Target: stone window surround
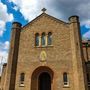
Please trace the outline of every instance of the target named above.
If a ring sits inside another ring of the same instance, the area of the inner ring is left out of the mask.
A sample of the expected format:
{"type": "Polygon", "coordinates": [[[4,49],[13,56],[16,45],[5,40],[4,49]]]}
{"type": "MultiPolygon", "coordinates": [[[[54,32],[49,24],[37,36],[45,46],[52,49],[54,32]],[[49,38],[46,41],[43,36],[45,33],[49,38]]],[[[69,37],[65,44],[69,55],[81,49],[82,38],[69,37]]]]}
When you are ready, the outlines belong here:
{"type": "Polygon", "coordinates": [[[51,42],[51,45],[48,45],[48,34],[51,33],[52,35],[52,32],[50,32],[46,33],[45,32],[39,33],[37,32],[36,34],[35,32],[35,36],[37,33],[39,34],[39,44],[40,45],[36,46],[36,36],[35,37],[35,47],[43,47],[41,48],[46,47],[51,46],[49,47],[53,46],[51,42]],[[42,45],[41,42],[41,38],[43,33],[44,33],[45,33],[45,45],[42,45]]]}
{"type": "Polygon", "coordinates": [[[20,87],[24,87],[25,75],[25,73],[20,73],[20,84],[19,85],[20,87]],[[23,80],[21,79],[23,78],[23,80]],[[22,76],[23,74],[23,77],[22,76]]]}
{"type": "Polygon", "coordinates": [[[69,74],[66,72],[64,72],[63,75],[63,87],[66,88],[70,87],[69,80],[69,74]],[[64,74],[67,74],[67,82],[64,82],[64,74]]]}

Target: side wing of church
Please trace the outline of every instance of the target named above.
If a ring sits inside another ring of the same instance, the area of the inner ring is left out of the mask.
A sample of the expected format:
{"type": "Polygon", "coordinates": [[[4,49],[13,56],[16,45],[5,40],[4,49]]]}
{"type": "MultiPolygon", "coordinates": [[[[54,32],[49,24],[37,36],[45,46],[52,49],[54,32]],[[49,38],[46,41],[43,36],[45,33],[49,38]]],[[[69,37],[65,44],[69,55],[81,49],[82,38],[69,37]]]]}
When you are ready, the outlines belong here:
{"type": "MultiPolygon", "coordinates": [[[[82,48],[82,43],[80,33],[79,17],[77,16],[72,16],[70,17],[68,22],[67,23],[63,21],[57,19],[43,12],[40,16],[37,17],[29,23],[27,25],[23,26],[19,23],[15,21],[12,25],[12,34],[11,38],[9,54],[8,63],[4,65],[3,72],[1,78],[1,90],[90,90],[89,86],[90,84],[87,80],[90,80],[90,74],[87,72],[90,72],[90,68],[89,57],[87,59],[87,52],[88,52],[86,47],[82,48]]],[[[86,42],[84,43],[83,41],[83,45],[85,44],[86,46],[86,42]]]]}

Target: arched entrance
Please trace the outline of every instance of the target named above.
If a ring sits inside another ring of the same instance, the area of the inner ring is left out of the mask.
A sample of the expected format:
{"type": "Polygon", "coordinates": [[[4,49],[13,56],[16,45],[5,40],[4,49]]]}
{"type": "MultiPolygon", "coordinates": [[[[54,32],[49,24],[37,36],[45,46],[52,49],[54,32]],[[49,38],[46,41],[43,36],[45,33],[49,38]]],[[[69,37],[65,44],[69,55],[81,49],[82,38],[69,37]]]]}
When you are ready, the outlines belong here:
{"type": "Polygon", "coordinates": [[[52,90],[53,76],[53,72],[49,67],[41,66],[42,67],[38,67],[37,70],[36,68],[32,74],[31,79],[31,89],[29,90],[52,90]]]}
{"type": "Polygon", "coordinates": [[[40,74],[38,80],[38,90],[51,90],[51,79],[50,75],[46,72],[44,72],[40,74]]]}

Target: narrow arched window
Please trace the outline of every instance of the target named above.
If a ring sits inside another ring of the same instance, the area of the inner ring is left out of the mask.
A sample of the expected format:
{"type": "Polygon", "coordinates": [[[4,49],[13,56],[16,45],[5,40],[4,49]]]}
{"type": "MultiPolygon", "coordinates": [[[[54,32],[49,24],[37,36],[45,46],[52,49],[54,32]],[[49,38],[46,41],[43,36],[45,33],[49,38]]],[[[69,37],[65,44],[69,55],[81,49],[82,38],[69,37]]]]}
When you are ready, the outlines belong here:
{"type": "Polygon", "coordinates": [[[46,37],[45,33],[42,33],[41,40],[41,45],[44,46],[45,46],[45,43],[46,37]]]}
{"type": "Polygon", "coordinates": [[[20,75],[20,84],[24,84],[25,75],[26,74],[22,73],[20,75]]]}
{"type": "Polygon", "coordinates": [[[39,46],[39,34],[37,32],[35,35],[35,46],[39,46]]]}
{"type": "Polygon", "coordinates": [[[50,31],[48,34],[48,45],[51,45],[52,43],[52,33],[50,31]]]}
{"type": "Polygon", "coordinates": [[[65,86],[69,85],[68,78],[68,76],[66,72],[64,73],[63,74],[63,82],[64,86],[65,86]]]}

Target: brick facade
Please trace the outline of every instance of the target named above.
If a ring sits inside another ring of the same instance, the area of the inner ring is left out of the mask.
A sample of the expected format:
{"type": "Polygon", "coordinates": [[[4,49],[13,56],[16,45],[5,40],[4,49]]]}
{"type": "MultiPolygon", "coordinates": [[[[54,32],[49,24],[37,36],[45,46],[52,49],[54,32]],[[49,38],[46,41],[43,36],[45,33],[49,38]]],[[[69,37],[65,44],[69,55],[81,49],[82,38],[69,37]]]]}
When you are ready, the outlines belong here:
{"type": "Polygon", "coordinates": [[[84,50],[82,48],[80,32],[79,17],[77,16],[71,16],[69,19],[68,23],[64,22],[53,17],[45,13],[42,13],[41,15],[37,17],[32,21],[26,25],[22,27],[20,23],[14,22],[12,26],[12,32],[10,50],[9,54],[8,63],[6,69],[5,86],[4,84],[3,90],[41,90],[39,86],[40,83],[39,82],[40,75],[43,73],[47,73],[50,77],[51,83],[50,82],[51,85],[49,90],[88,90],[86,71],[85,60],[82,50],[84,50]],[[47,45],[47,44],[44,46],[41,45],[37,47],[35,45],[35,35],[37,32],[41,36],[43,32],[48,36],[48,33],[51,32],[52,34],[52,45],[47,45]],[[64,85],[63,80],[63,74],[66,73],[68,74],[68,85],[66,86],[64,85]],[[25,74],[25,78],[23,84],[20,83],[20,74],[23,73],[25,74]]]}

